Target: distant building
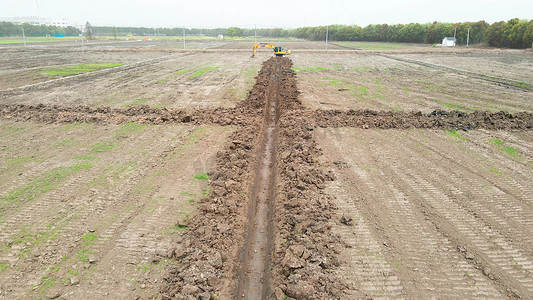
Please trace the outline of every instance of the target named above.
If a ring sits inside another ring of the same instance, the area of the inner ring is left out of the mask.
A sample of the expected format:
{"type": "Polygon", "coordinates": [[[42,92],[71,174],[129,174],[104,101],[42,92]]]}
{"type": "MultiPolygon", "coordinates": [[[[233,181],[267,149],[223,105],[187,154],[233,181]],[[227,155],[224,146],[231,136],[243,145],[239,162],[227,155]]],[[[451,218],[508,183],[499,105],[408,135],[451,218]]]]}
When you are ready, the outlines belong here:
{"type": "Polygon", "coordinates": [[[69,26],[68,21],[64,19],[54,18],[42,18],[34,16],[29,16],[31,17],[21,17],[7,18],[3,18],[2,21],[11,22],[17,25],[19,25],[23,23],[26,23],[32,25],[45,25],[50,26],[67,27],[69,26]]]}
{"type": "Polygon", "coordinates": [[[455,47],[456,45],[456,38],[454,37],[445,37],[442,42],[442,46],[447,47],[445,46],[451,47],[455,47]]]}

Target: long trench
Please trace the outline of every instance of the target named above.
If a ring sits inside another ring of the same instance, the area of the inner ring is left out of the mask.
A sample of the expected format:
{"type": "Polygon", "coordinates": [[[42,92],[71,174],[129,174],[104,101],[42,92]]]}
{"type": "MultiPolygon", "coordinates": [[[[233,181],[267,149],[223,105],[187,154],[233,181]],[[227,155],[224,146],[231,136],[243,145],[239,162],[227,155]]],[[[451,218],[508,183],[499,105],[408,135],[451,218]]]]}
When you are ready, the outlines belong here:
{"type": "Polygon", "coordinates": [[[278,122],[280,111],[279,103],[280,99],[280,88],[282,69],[280,63],[280,59],[275,59],[269,77],[269,81],[265,89],[264,122],[262,128],[262,142],[259,150],[254,185],[252,190],[245,244],[243,248],[241,260],[241,269],[235,299],[245,299],[249,300],[266,299],[268,294],[270,263],[272,250],[273,228],[273,211],[275,194],[274,189],[275,183],[278,122]]]}

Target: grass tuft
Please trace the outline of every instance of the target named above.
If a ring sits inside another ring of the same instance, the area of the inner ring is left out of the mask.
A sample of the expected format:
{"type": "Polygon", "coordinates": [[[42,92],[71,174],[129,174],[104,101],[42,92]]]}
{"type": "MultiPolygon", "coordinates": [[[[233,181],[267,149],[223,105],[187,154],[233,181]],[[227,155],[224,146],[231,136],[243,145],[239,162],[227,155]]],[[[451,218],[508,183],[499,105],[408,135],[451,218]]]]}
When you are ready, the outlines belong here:
{"type": "Polygon", "coordinates": [[[194,175],[194,178],[200,180],[208,180],[209,178],[208,174],[206,173],[198,173],[194,175]]]}
{"type": "Polygon", "coordinates": [[[74,75],[76,75],[101,69],[111,68],[123,65],[122,64],[102,63],[91,63],[85,64],[72,65],[58,68],[48,69],[38,72],[42,75],[47,75],[53,77],[64,77],[74,75]]]}
{"type": "Polygon", "coordinates": [[[505,146],[505,142],[496,138],[492,138],[488,139],[494,144],[503,152],[508,154],[509,156],[514,157],[518,157],[520,154],[520,150],[516,148],[507,146],[505,146]]]}

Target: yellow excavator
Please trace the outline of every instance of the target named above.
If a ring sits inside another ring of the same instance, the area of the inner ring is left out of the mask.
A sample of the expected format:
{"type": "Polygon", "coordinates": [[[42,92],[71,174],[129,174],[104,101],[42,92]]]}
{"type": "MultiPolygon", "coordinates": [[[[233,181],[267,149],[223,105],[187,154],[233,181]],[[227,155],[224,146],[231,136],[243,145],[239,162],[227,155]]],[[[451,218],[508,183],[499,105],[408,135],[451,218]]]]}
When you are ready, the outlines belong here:
{"type": "Polygon", "coordinates": [[[252,57],[254,57],[256,52],[258,48],[273,48],[274,50],[274,54],[277,56],[281,56],[290,54],[290,50],[282,48],[283,47],[277,47],[272,44],[268,43],[255,43],[253,49],[253,53],[252,57]]]}

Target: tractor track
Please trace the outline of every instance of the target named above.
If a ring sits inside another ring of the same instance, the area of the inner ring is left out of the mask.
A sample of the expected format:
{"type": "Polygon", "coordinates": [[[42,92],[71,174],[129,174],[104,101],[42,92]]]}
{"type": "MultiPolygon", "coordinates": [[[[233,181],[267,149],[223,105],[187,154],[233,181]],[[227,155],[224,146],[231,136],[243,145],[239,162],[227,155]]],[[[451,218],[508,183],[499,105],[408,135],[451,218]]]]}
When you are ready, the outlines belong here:
{"type": "Polygon", "coordinates": [[[443,71],[451,72],[462,75],[490,82],[495,83],[509,87],[527,91],[533,91],[533,85],[529,83],[519,81],[506,78],[488,76],[473,72],[450,67],[437,64],[430,63],[412,59],[395,57],[390,55],[382,54],[377,55],[388,59],[395,60],[400,62],[414,64],[426,67],[443,71]]]}
{"type": "MultiPolygon", "coordinates": [[[[45,89],[77,83],[81,81],[86,81],[90,80],[113,73],[117,74],[134,70],[141,67],[148,66],[167,60],[171,59],[177,56],[176,54],[171,54],[164,56],[150,59],[126,65],[119,66],[111,68],[103,69],[85,73],[39,82],[17,87],[4,90],[0,90],[0,99],[14,96],[41,89],[45,89]]],[[[191,55],[190,53],[186,53],[181,56],[191,55]]]]}

